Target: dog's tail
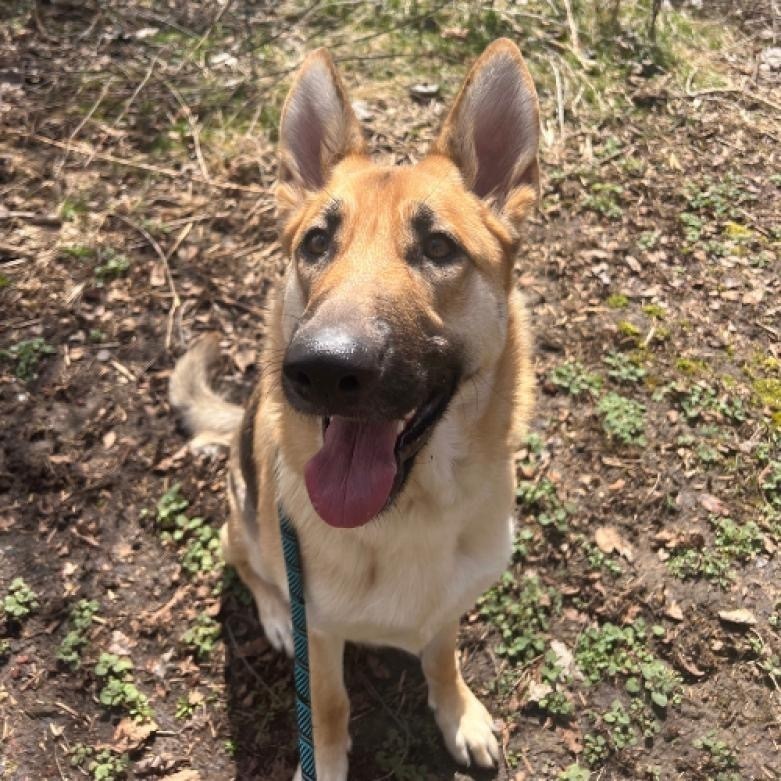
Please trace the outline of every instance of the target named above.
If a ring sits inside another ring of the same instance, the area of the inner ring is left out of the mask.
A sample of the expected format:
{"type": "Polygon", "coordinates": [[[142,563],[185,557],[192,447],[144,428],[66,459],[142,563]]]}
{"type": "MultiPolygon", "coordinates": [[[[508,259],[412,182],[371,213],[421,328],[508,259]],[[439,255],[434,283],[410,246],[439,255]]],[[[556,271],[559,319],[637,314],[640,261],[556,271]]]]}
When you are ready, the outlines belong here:
{"type": "Polygon", "coordinates": [[[172,406],[181,417],[190,434],[194,437],[193,443],[198,446],[217,444],[229,446],[233,435],[242,422],[243,410],[239,405],[226,402],[212,388],[208,380],[209,371],[220,356],[217,334],[211,333],[200,337],[186,353],[177,362],[170,380],[169,397],[172,406]]]}

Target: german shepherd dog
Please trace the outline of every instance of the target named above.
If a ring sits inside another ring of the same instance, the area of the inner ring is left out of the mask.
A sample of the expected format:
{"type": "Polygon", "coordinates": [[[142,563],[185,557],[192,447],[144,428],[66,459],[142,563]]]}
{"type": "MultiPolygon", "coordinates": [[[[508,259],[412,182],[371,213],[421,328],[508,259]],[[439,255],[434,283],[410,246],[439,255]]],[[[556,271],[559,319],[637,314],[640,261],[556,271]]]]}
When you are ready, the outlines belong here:
{"type": "Polygon", "coordinates": [[[328,53],[321,49],[309,54],[296,75],[281,114],[277,200],[282,221],[281,243],[290,263],[277,293],[264,346],[264,373],[244,409],[224,402],[210,387],[206,375],[218,352],[215,336],[203,337],[179,360],[171,380],[170,399],[198,440],[229,443],[229,519],[220,532],[224,555],[253,594],[266,635],[275,648],[292,653],[291,623],[277,509],[281,504],[299,536],[306,591],[317,773],[320,781],[345,781],[348,772],[349,704],[342,676],[345,641],[394,646],[420,656],[433,711],[449,751],[463,765],[495,766],[500,758],[492,718],[461,677],[457,648],[459,617],[501,574],[511,554],[515,476],[514,455],[531,411],[533,391],[529,322],[513,276],[521,223],[538,198],[538,101],[532,80],[516,44],[503,38],[490,45],[472,67],[428,155],[414,166],[384,167],[372,162],[343,84],[328,53]]]}

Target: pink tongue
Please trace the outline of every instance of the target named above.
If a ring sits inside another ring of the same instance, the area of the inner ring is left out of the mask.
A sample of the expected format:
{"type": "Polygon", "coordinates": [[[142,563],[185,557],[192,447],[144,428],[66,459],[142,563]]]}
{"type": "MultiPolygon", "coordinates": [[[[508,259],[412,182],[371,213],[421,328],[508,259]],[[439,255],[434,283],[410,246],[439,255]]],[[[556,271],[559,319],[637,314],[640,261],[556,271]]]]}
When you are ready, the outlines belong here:
{"type": "Polygon", "coordinates": [[[352,421],[334,416],[325,432],[323,447],[305,466],[305,482],[312,505],[324,521],[333,527],[352,528],[366,524],[383,509],[390,495],[397,470],[394,450],[398,429],[396,421],[375,423],[352,421]]]}

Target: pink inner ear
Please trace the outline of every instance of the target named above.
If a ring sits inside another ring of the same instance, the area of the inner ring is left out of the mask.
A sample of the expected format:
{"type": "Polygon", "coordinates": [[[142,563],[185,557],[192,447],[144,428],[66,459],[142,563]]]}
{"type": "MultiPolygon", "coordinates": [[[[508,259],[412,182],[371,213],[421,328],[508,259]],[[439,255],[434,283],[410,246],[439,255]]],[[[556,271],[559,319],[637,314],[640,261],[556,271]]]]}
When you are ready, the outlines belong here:
{"type": "Polygon", "coordinates": [[[324,185],[322,165],[323,157],[329,142],[329,124],[331,128],[337,122],[341,111],[340,102],[329,73],[326,68],[318,63],[310,67],[302,76],[291,98],[280,133],[280,141],[289,151],[296,163],[304,187],[318,189],[324,185]]]}
{"type": "Polygon", "coordinates": [[[472,88],[466,112],[467,116],[471,116],[474,148],[477,169],[473,190],[477,196],[483,198],[493,193],[504,195],[511,187],[510,177],[519,162],[528,156],[530,163],[536,153],[538,130],[535,125],[536,115],[533,96],[527,90],[514,60],[508,57],[499,57],[484,68],[472,88]]]}

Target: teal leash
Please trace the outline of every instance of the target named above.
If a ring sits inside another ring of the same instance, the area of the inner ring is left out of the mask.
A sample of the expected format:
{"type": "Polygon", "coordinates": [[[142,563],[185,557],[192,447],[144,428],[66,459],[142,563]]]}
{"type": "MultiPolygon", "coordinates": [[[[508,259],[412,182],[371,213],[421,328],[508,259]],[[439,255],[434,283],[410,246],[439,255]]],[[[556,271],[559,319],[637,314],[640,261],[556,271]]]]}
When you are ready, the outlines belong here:
{"type": "Polygon", "coordinates": [[[283,551],[289,589],[293,632],[294,654],[294,678],[298,732],[299,757],[302,771],[302,781],[316,781],[315,752],[314,751],[307,628],[303,580],[298,539],[296,533],[283,508],[279,504],[278,511],[283,551]]]}

